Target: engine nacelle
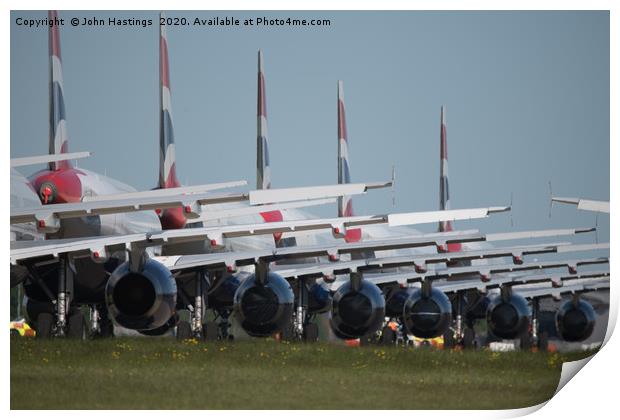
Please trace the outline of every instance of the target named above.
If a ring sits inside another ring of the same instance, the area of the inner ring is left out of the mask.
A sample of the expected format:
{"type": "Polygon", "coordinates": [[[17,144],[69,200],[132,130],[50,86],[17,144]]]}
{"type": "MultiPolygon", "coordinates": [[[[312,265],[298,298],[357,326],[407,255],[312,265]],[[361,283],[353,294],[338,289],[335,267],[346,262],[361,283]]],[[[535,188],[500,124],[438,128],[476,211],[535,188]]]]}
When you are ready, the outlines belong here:
{"type": "Polygon", "coordinates": [[[362,279],[359,283],[359,288],[355,291],[351,282],[347,282],[338,288],[333,297],[330,324],[335,334],[339,337],[344,339],[359,338],[377,331],[381,326],[384,320],[385,314],[385,300],[382,292],[376,285],[368,281],[362,279]]]}
{"type": "Polygon", "coordinates": [[[268,336],[280,330],[290,322],[292,318],[294,299],[294,294],[290,285],[285,279],[273,272],[267,272],[264,284],[260,284],[254,273],[246,278],[237,289],[233,299],[235,315],[241,324],[242,328],[251,336],[260,337],[268,336]]]}
{"type": "Polygon", "coordinates": [[[562,304],[556,314],[555,320],[558,333],[565,341],[573,342],[582,341],[590,337],[594,328],[596,317],[593,307],[587,302],[580,299],[575,301],[567,301],[562,304]]]}
{"type": "Polygon", "coordinates": [[[330,291],[325,285],[317,283],[313,283],[310,287],[308,291],[308,311],[311,313],[323,313],[329,311],[332,307],[332,300],[330,291]]]}
{"type": "Polygon", "coordinates": [[[531,317],[531,310],[526,299],[519,295],[515,294],[511,294],[507,296],[498,295],[491,300],[487,309],[487,325],[489,330],[496,336],[503,339],[514,339],[518,337],[528,329],[531,317]]]}
{"type": "Polygon", "coordinates": [[[407,300],[413,292],[414,290],[410,288],[400,288],[396,290],[387,293],[386,305],[386,309],[385,316],[391,318],[400,318],[403,314],[404,307],[407,300]]]}
{"type": "Polygon", "coordinates": [[[208,290],[208,307],[214,309],[232,309],[234,302],[234,297],[243,279],[250,275],[249,273],[240,273],[237,275],[224,274],[226,276],[213,286],[213,290],[208,290]]]}
{"type": "Polygon", "coordinates": [[[449,327],[452,319],[452,306],[450,301],[446,294],[439,290],[431,287],[429,292],[425,293],[424,289],[420,288],[411,293],[407,299],[404,306],[403,315],[404,324],[408,332],[419,338],[433,338],[444,334],[449,327]]]}
{"type": "Polygon", "coordinates": [[[175,316],[177,295],[177,288],[176,283],[170,271],[162,264],[152,259],[146,259],[141,272],[132,272],[128,262],[119,265],[111,275],[105,289],[105,297],[109,315],[116,323],[125,328],[137,330],[153,330],[164,326],[175,316]]]}

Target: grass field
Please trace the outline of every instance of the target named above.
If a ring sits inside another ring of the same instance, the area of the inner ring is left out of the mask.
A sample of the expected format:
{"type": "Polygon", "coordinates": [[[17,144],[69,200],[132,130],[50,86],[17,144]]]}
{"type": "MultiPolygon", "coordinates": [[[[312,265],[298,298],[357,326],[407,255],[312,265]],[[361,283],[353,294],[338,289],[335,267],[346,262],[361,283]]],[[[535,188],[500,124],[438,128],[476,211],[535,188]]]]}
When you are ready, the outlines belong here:
{"type": "Polygon", "coordinates": [[[531,406],[549,399],[557,386],[563,361],[580,359],[588,354],[496,353],[485,351],[450,351],[372,346],[353,348],[331,344],[277,343],[269,339],[229,343],[177,342],[170,339],[116,339],[80,342],[64,340],[38,341],[33,339],[11,338],[11,409],[286,409],[495,409],[531,406]]]}

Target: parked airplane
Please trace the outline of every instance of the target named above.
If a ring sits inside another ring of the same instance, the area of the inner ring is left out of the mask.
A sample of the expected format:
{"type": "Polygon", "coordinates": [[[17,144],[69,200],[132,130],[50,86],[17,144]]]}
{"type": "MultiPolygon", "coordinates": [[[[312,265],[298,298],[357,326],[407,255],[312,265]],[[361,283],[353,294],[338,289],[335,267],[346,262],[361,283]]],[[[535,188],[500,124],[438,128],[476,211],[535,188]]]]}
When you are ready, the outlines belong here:
{"type": "MultiPolygon", "coordinates": [[[[163,194],[159,191],[138,192],[127,184],[81,168],[74,168],[69,159],[76,159],[78,155],[68,153],[69,146],[65,107],[59,30],[56,25],[49,28],[50,86],[50,126],[49,149],[54,158],[38,157],[14,161],[12,166],[44,162],[48,163],[48,169],[40,171],[29,177],[29,183],[45,206],[33,202],[16,201],[11,213],[11,224],[34,222],[38,232],[46,233],[48,239],[147,232],[160,229],[160,220],[153,210],[162,210],[162,220],[166,227],[179,227],[188,217],[199,217],[200,207],[205,204],[249,201],[252,206],[247,213],[323,203],[344,191],[348,194],[361,192],[379,186],[375,184],[359,185],[346,188],[339,186],[312,188],[274,190],[267,194],[263,192],[213,194],[209,191],[245,184],[240,181],[185,188],[171,188],[169,193],[163,194]],[[301,200],[305,203],[289,203],[301,200]],[[283,200],[290,202],[282,205],[283,200]]],[[[32,320],[43,314],[45,324],[58,322],[57,330],[63,332],[67,329],[79,335],[83,328],[83,320],[70,303],[78,303],[91,306],[93,320],[105,319],[104,291],[109,273],[123,258],[114,255],[105,265],[99,261],[83,260],[68,268],[63,260],[42,270],[31,269],[30,275],[39,279],[26,284],[27,308],[32,320]]],[[[164,59],[162,66],[162,126],[163,140],[169,143],[162,153],[160,186],[173,187],[178,184],[175,174],[167,63],[164,59]]],[[[56,11],[49,11],[49,18],[56,18],[56,11]]],[[[24,197],[31,192],[24,192],[24,197]]]]}
{"type": "MultiPolygon", "coordinates": [[[[29,261],[26,267],[27,276],[15,276],[17,280],[26,278],[25,289],[28,298],[27,311],[44,337],[52,333],[60,335],[81,336],[84,330],[84,320],[77,308],[79,304],[91,307],[92,330],[105,334],[109,333],[111,324],[105,322],[108,318],[105,314],[113,305],[114,299],[123,299],[128,292],[122,290],[115,295],[105,291],[115,288],[108,278],[123,277],[133,278],[136,271],[151,270],[156,273],[167,273],[156,262],[139,252],[134,252],[129,259],[132,264],[121,264],[126,258],[126,250],[122,249],[117,253],[99,249],[93,252],[90,258],[71,259],[65,252],[58,252],[61,238],[78,238],[90,235],[137,235],[146,239],[146,232],[160,232],[160,221],[153,210],[182,209],[186,218],[200,216],[200,206],[215,203],[249,201],[253,214],[281,209],[273,204],[301,200],[322,200],[343,194],[352,195],[379,186],[375,184],[357,184],[289,189],[252,191],[248,193],[210,194],[211,189],[224,188],[232,184],[204,185],[202,190],[175,186],[174,147],[168,147],[173,143],[167,66],[162,66],[162,139],[166,142],[161,163],[164,184],[172,193],[162,191],[138,192],[126,184],[87,170],[74,168],[68,159],[49,158],[49,168],[32,175],[29,182],[44,205],[18,206],[11,211],[11,224],[34,222],[38,230],[48,234],[43,246],[50,248],[60,257],[45,261],[29,261]]],[[[68,154],[68,137],[64,103],[62,70],[58,27],[52,26],[49,35],[50,57],[50,150],[53,155],[76,156],[68,154]]],[[[393,215],[353,218],[338,220],[313,220],[272,224],[270,234],[286,230],[327,229],[339,235],[346,235],[346,226],[373,223],[395,223],[393,215]]],[[[415,221],[460,218],[483,217],[499,209],[490,208],[440,214],[433,212],[415,215],[415,221]]],[[[142,323],[127,322],[126,326],[150,333],[162,331],[173,325],[174,307],[170,318],[163,321],[164,315],[142,323]]],[[[222,243],[221,238],[227,235],[253,234],[261,229],[261,225],[246,225],[212,231],[209,243],[222,243]]],[[[141,282],[138,290],[145,300],[153,283],[176,298],[176,284],[169,275],[162,275],[149,286],[141,282]]],[[[172,217],[164,217],[163,221],[179,221],[178,211],[171,211],[172,217]]],[[[14,244],[17,248],[34,244],[14,244]]],[[[50,12],[50,18],[55,17],[55,12],[50,12]]]]}
{"type": "MultiPolygon", "coordinates": [[[[272,266],[271,262],[292,260],[302,257],[331,257],[330,269],[348,264],[356,269],[334,294],[333,324],[341,337],[358,337],[370,334],[383,322],[386,302],[382,293],[366,293],[365,290],[379,290],[361,273],[368,268],[412,265],[419,271],[429,271],[426,265],[510,255],[517,266],[505,269],[511,271],[523,263],[522,255],[592,249],[561,244],[534,245],[481,251],[464,251],[387,259],[339,261],[339,254],[366,253],[389,249],[415,248],[422,246],[444,247],[473,240],[472,233],[448,232],[388,240],[364,241],[355,240],[312,246],[277,247],[265,247],[251,251],[232,251],[189,256],[154,257],[144,250],[165,245],[169,250],[187,243],[222,244],[225,238],[304,231],[326,230],[340,238],[347,238],[347,233],[363,226],[386,224],[391,226],[420,223],[432,223],[487,216],[506,207],[356,217],[344,214],[336,219],[285,220],[268,223],[204,226],[173,230],[138,230],[126,234],[11,243],[11,264],[26,266],[38,287],[44,291],[47,283],[37,276],[38,270],[56,264],[74,267],[84,261],[105,265],[117,258],[104,282],[106,309],[119,325],[149,334],[158,333],[174,325],[178,300],[186,299],[177,284],[185,276],[195,278],[206,272],[210,277],[206,282],[222,282],[224,272],[235,272],[237,266],[254,266],[254,273],[248,274],[233,295],[235,311],[245,330],[252,335],[269,335],[281,329],[292,317],[294,294],[281,272],[282,266],[272,266]]],[[[12,221],[44,220],[43,228],[47,227],[41,212],[49,211],[52,220],[72,221],[85,214],[102,216],[111,211],[137,214],[134,209],[177,209],[160,219],[186,226],[189,215],[200,215],[201,204],[212,204],[206,191],[204,198],[195,199],[200,192],[180,190],[178,195],[162,194],[162,190],[148,193],[114,192],[114,200],[104,198],[78,202],[57,201],[58,197],[78,197],[71,184],[66,190],[57,184],[45,185],[41,183],[36,191],[47,204],[11,216],[12,221]]],[[[217,199],[225,202],[247,200],[252,204],[269,205],[287,200],[347,196],[357,189],[366,190],[368,185],[347,184],[330,189],[331,195],[326,193],[326,187],[301,191],[293,189],[252,191],[233,200],[230,195],[219,195],[217,199]]],[[[169,77],[166,59],[165,74],[166,85],[162,84],[162,111],[160,123],[162,147],[160,166],[164,186],[171,179],[170,190],[188,187],[173,186],[176,172],[170,103],[169,77]]],[[[59,286],[57,294],[50,293],[46,296],[56,308],[44,321],[43,336],[53,333],[63,334],[66,326],[63,319],[67,315],[66,284],[74,271],[55,268],[59,286]]],[[[435,320],[437,312],[417,303],[433,302],[428,297],[442,294],[424,277],[421,297],[405,300],[413,328],[435,320]]],[[[52,65],[52,82],[61,80],[60,87],[50,91],[62,93],[62,78],[53,66],[60,68],[60,49],[54,47],[54,35],[50,34],[52,65]]],[[[67,151],[63,105],[53,137],[59,139],[60,151],[67,151]]],[[[288,267],[287,279],[311,275],[305,266],[288,267]]],[[[531,232],[529,238],[579,233],[577,229],[561,233],[548,231],[531,232]]],[[[66,160],[52,162],[60,172],[73,170],[66,160]]],[[[262,132],[261,107],[259,99],[259,137],[266,137],[266,129],[262,132]]],[[[525,236],[519,232],[502,236],[506,238],[525,236]]],[[[259,64],[259,93],[263,68],[259,64]]],[[[51,100],[52,104],[62,102],[62,94],[58,100],[51,100]]],[[[236,211],[223,207],[218,212],[236,211]]],[[[269,207],[269,212],[283,209],[269,207]]],[[[465,267],[449,267],[455,271],[465,267]]],[[[261,146],[265,157],[266,147],[261,146]]]]}

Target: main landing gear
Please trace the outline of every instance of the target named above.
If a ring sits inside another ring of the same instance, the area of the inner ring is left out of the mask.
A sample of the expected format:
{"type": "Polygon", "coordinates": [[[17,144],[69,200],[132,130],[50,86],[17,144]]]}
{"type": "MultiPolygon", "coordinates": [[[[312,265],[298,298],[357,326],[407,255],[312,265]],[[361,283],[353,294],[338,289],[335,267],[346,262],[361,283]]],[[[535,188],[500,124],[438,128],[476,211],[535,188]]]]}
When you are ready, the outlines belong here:
{"type": "Polygon", "coordinates": [[[63,337],[77,339],[82,339],[86,337],[86,324],[85,319],[79,307],[71,304],[73,292],[73,272],[69,264],[69,260],[67,254],[60,254],[59,259],[57,291],[54,295],[33,267],[28,268],[33,281],[40,285],[51,302],[29,302],[27,309],[29,313],[35,321],[36,337],[40,339],[48,339],[54,337],[63,337]]]}
{"type": "Polygon", "coordinates": [[[447,349],[457,348],[466,349],[472,349],[477,347],[477,342],[474,329],[473,328],[473,323],[468,322],[464,322],[466,300],[463,292],[458,291],[453,302],[455,317],[453,325],[444,335],[444,348],[447,349]]]}
{"type": "Polygon", "coordinates": [[[291,284],[295,291],[295,308],[291,322],[282,332],[281,337],[283,341],[292,341],[315,342],[319,340],[319,331],[317,323],[314,320],[315,315],[309,312],[309,300],[307,283],[308,279],[301,277],[291,284]]]}
{"type": "Polygon", "coordinates": [[[212,309],[216,315],[215,320],[211,321],[205,321],[208,305],[207,290],[214,280],[207,272],[197,273],[194,283],[195,290],[191,299],[182,287],[178,289],[179,295],[189,313],[189,321],[180,321],[176,328],[176,336],[178,340],[194,339],[210,341],[225,340],[231,340],[234,338],[230,331],[231,324],[229,318],[232,311],[229,309],[212,309]]]}

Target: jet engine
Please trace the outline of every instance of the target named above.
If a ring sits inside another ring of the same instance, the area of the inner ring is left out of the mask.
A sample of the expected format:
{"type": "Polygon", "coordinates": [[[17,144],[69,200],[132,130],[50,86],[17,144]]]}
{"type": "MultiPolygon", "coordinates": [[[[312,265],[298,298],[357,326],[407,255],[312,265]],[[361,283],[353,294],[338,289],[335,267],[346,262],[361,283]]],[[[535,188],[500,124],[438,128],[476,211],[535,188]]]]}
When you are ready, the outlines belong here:
{"type": "Polygon", "coordinates": [[[233,306],[235,293],[245,277],[242,275],[246,274],[251,275],[248,273],[239,273],[241,274],[235,275],[226,274],[224,278],[217,280],[208,293],[208,306],[213,309],[231,309],[233,306]]]}
{"type": "Polygon", "coordinates": [[[402,288],[398,287],[397,289],[389,290],[386,293],[386,317],[395,318],[400,318],[403,314],[404,307],[407,300],[414,290],[410,288],[402,288]]]}
{"type": "Polygon", "coordinates": [[[590,337],[594,328],[596,315],[592,306],[587,302],[580,299],[574,299],[563,303],[556,314],[556,327],[559,335],[565,340],[571,342],[582,341],[590,337]]]}
{"type": "Polygon", "coordinates": [[[146,259],[140,272],[132,272],[128,262],[119,265],[111,275],[107,283],[105,291],[105,297],[109,315],[116,323],[125,328],[137,330],[154,330],[164,326],[175,316],[177,293],[176,282],[168,269],[160,263],[151,259],[146,259]]]}
{"type": "Polygon", "coordinates": [[[373,333],[381,327],[385,316],[385,299],[380,289],[374,284],[366,280],[358,279],[360,280],[347,282],[338,288],[333,297],[332,306],[332,312],[330,322],[332,329],[337,336],[344,339],[357,338],[373,333]]]}
{"type": "Polygon", "coordinates": [[[331,295],[329,289],[325,285],[317,283],[313,283],[310,287],[308,291],[308,311],[312,313],[322,313],[326,312],[330,310],[332,306],[332,302],[331,295]]]}
{"type": "Polygon", "coordinates": [[[269,336],[285,327],[292,319],[294,299],[294,294],[288,282],[276,273],[268,272],[264,274],[264,281],[259,281],[255,273],[245,279],[237,289],[233,300],[235,314],[242,327],[249,335],[257,337],[269,336]]]}
{"type": "Polygon", "coordinates": [[[487,309],[487,325],[489,330],[496,336],[503,339],[515,339],[528,330],[531,316],[531,310],[525,298],[519,295],[510,293],[502,293],[491,300],[487,309]]]}
{"type": "Polygon", "coordinates": [[[435,288],[423,286],[423,287],[412,292],[408,297],[404,305],[403,314],[404,325],[409,332],[415,336],[421,338],[433,338],[444,334],[449,327],[452,319],[452,306],[450,301],[446,294],[435,288]]]}

